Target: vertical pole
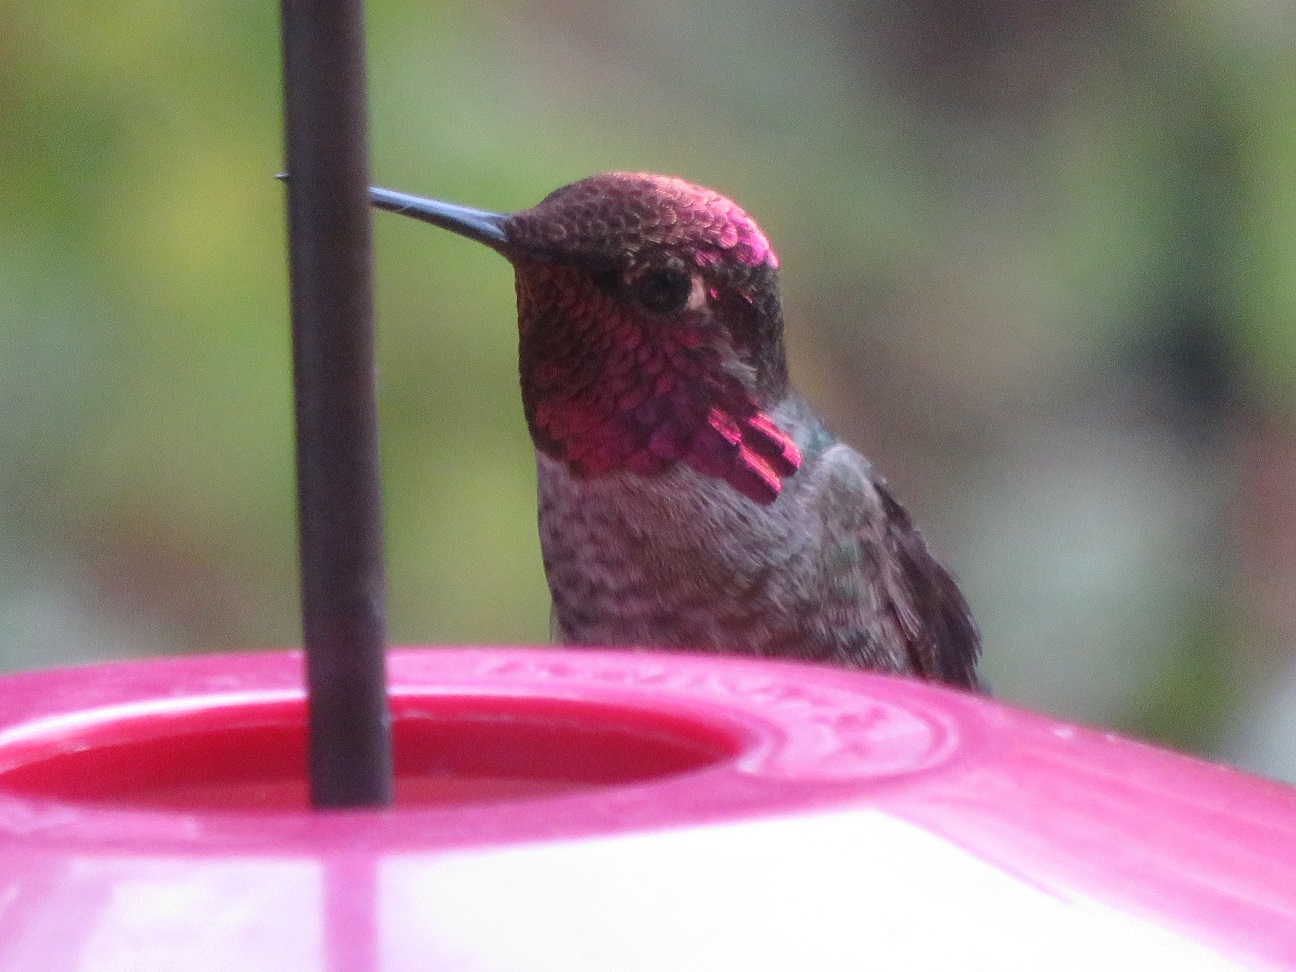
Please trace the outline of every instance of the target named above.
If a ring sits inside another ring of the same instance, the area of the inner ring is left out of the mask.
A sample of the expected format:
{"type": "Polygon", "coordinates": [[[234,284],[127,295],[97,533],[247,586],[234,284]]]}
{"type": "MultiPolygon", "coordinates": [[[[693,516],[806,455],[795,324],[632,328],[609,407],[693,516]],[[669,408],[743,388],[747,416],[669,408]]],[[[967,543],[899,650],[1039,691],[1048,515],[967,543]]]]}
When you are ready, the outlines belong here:
{"type": "Polygon", "coordinates": [[[289,261],[292,322],[303,625],[309,697],[309,775],[312,803],[317,807],[378,806],[392,801],[390,724],[385,689],[385,593],[375,391],[373,277],[362,0],[281,0],[284,75],[289,261]]]}

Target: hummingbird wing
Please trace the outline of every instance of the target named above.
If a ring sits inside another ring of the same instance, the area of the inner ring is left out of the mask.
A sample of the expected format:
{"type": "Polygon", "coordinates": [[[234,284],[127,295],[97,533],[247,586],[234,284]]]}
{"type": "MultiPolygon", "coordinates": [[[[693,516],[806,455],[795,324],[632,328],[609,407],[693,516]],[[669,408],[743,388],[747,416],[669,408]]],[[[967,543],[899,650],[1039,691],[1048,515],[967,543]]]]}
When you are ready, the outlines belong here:
{"type": "Polygon", "coordinates": [[[892,496],[884,484],[875,483],[884,510],[883,533],[888,569],[885,573],[889,607],[903,635],[912,662],[919,673],[931,679],[972,688],[982,688],[976,672],[976,664],[980,651],[980,635],[965,599],[950,571],[931,554],[923,537],[913,525],[906,511],[892,496]]]}
{"type": "Polygon", "coordinates": [[[911,519],[861,454],[839,443],[824,452],[818,477],[819,495],[816,503],[822,511],[827,568],[837,575],[825,584],[829,609],[839,620],[850,604],[858,606],[852,645],[843,646],[869,667],[879,654],[902,669],[924,678],[953,685],[985,690],[975,671],[981,640],[972,614],[952,574],[932,554],[911,519]]]}

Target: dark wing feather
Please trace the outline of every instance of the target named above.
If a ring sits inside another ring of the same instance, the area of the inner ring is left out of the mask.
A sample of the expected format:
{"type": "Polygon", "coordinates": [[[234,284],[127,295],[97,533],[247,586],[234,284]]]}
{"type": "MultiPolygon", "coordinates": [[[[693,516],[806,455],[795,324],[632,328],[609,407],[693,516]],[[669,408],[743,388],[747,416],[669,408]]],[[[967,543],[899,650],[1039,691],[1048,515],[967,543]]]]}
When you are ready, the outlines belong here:
{"type": "Polygon", "coordinates": [[[839,641],[834,652],[859,667],[910,672],[922,678],[984,691],[975,669],[981,646],[978,630],[965,600],[950,572],[934,557],[907,514],[860,454],[839,443],[823,453],[812,498],[823,518],[826,545],[825,570],[830,574],[817,593],[834,626],[841,627],[848,600],[857,611],[844,644],[839,641]]]}
{"type": "Polygon", "coordinates": [[[953,576],[931,553],[903,507],[892,497],[884,483],[874,482],[882,504],[883,532],[887,554],[884,573],[886,588],[885,603],[895,615],[897,627],[902,633],[913,669],[926,678],[968,688],[983,689],[976,672],[976,664],[980,651],[980,635],[969,608],[953,576]]]}

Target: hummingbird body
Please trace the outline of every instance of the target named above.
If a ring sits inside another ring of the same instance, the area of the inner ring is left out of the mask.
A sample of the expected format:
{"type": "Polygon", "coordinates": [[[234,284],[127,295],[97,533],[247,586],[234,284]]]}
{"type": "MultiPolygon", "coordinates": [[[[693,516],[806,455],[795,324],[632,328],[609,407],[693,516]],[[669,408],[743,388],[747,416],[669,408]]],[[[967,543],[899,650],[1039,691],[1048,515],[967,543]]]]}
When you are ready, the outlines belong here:
{"type": "Polygon", "coordinates": [[[977,689],[978,632],[958,587],[863,456],[834,438],[788,382],[775,253],[754,221],[726,197],[681,180],[645,174],[609,173],[564,186],[531,210],[502,216],[373,189],[374,204],[444,226],[492,246],[508,258],[517,272],[521,398],[536,451],[540,539],[558,633],[566,644],[663,648],[797,658],[905,674],[977,689]]]}

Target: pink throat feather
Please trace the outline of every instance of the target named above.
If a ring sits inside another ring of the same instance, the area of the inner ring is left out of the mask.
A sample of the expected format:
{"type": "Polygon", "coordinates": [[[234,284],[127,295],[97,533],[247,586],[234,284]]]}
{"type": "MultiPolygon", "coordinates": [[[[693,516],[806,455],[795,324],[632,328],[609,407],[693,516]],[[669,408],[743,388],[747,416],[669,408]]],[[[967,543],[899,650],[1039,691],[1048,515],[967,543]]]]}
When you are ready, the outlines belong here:
{"type": "Polygon", "coordinates": [[[654,428],[625,412],[603,413],[573,402],[540,403],[535,410],[533,424],[556,448],[557,456],[580,478],[592,478],[622,470],[645,476],[661,474],[680,462],[705,475],[721,479],[743,495],[763,506],[774,501],[782,489],[783,479],[798,470],[802,457],[794,441],[774,424],[769,416],[753,407],[738,415],[717,406],[710,407],[703,416],[687,396],[671,395],[671,410],[654,428]]]}
{"type": "Polygon", "coordinates": [[[533,437],[543,451],[567,464],[577,477],[595,477],[622,470],[646,476],[657,475],[680,463],[721,480],[759,504],[775,501],[784,482],[802,463],[797,444],[765,413],[741,380],[725,367],[721,351],[704,341],[699,330],[685,326],[646,332],[621,305],[580,282],[578,270],[552,266],[518,278],[518,296],[522,320],[543,317],[563,325],[540,328],[524,325],[524,402],[533,437]]]}

